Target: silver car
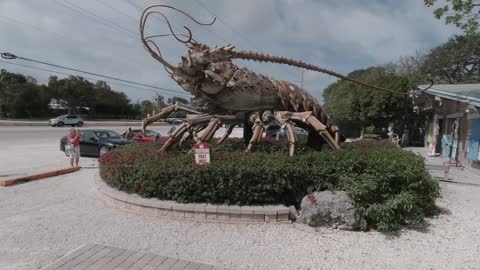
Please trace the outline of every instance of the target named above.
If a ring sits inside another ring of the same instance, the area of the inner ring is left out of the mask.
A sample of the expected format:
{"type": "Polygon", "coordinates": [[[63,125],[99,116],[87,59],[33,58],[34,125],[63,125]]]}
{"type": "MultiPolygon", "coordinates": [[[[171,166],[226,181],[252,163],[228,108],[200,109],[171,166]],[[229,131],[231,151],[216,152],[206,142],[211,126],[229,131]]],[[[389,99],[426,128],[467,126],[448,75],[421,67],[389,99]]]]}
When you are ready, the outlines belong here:
{"type": "Polygon", "coordinates": [[[80,127],[84,124],[82,119],[79,116],[75,115],[61,115],[61,116],[49,120],[48,123],[50,126],[54,127],[56,126],[61,127],[65,125],[71,125],[72,127],[76,126],[80,127]]]}
{"type": "MultiPolygon", "coordinates": [[[[287,134],[285,130],[285,129],[279,127],[279,126],[274,125],[267,128],[265,136],[268,137],[272,137],[277,139],[275,140],[286,140],[287,138],[287,134]]],[[[306,140],[308,136],[308,131],[307,131],[302,128],[298,127],[294,127],[294,131],[298,140],[306,140]]]]}
{"type": "MultiPolygon", "coordinates": [[[[294,131],[298,140],[306,140],[308,136],[308,131],[305,130],[299,127],[294,127],[294,131]]],[[[286,140],[287,138],[287,134],[285,130],[283,129],[277,133],[276,136],[276,140],[286,140]]]]}

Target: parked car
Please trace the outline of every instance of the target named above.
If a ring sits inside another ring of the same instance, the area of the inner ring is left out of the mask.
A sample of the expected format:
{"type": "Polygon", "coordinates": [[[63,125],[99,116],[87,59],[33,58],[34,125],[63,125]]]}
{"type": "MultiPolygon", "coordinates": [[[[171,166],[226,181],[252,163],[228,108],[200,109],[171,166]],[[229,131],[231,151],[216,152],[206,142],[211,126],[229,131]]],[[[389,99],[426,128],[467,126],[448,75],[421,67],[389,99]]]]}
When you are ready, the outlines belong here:
{"type": "MultiPolygon", "coordinates": [[[[132,131],[134,135],[132,139],[133,141],[138,142],[151,142],[158,141],[159,137],[160,139],[160,134],[156,132],[150,130],[146,130],[146,132],[144,135],[140,129],[134,129],[136,130],[132,130],[132,131]]],[[[126,138],[126,133],[128,132],[124,132],[121,136],[124,138],[126,138]]]]}
{"type": "Polygon", "coordinates": [[[57,126],[60,127],[64,126],[65,125],[71,125],[72,127],[76,126],[80,127],[83,126],[84,122],[83,121],[79,116],[75,115],[62,115],[55,118],[50,119],[48,122],[49,125],[53,127],[57,126]]]}
{"type": "MultiPolygon", "coordinates": [[[[294,127],[295,135],[296,133],[297,140],[301,141],[302,140],[306,140],[308,137],[308,131],[307,131],[302,128],[298,127],[294,127]]],[[[276,139],[279,140],[285,140],[287,139],[287,135],[285,130],[283,129],[276,134],[276,139]]]]}
{"type": "Polygon", "coordinates": [[[281,127],[275,124],[274,125],[270,125],[266,128],[265,135],[267,137],[271,137],[275,138],[277,133],[281,131],[281,127]]]}
{"type": "Polygon", "coordinates": [[[170,124],[176,125],[181,124],[184,122],[182,119],[176,118],[167,118],[165,121],[170,124]]]}
{"type": "MultiPolygon", "coordinates": [[[[98,157],[119,146],[129,144],[133,142],[121,137],[121,135],[116,132],[109,130],[93,130],[80,130],[80,155],[83,157],[98,157]]],[[[63,136],[60,141],[60,151],[65,152],[65,145],[67,141],[67,136],[63,136]]]]}
{"type": "MultiPolygon", "coordinates": [[[[285,140],[287,139],[287,135],[285,129],[282,129],[280,126],[276,125],[272,125],[268,126],[265,132],[265,136],[268,137],[276,138],[278,140],[285,140]]],[[[307,131],[302,128],[298,127],[294,127],[294,130],[298,140],[306,140],[308,136],[308,131],[307,131]]]]}

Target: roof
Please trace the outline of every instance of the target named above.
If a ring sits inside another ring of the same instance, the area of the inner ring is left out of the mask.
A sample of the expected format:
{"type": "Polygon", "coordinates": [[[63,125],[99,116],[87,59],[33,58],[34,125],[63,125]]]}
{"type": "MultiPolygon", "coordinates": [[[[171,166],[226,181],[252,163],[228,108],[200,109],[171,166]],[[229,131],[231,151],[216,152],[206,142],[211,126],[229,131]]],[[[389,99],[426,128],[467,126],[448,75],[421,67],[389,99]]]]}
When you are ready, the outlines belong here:
{"type": "MultiPolygon", "coordinates": [[[[472,104],[475,106],[480,107],[480,83],[478,84],[442,84],[434,85],[429,89],[425,91],[425,93],[450,99],[472,104]]],[[[429,87],[429,85],[420,85],[418,87],[421,91],[429,87]]]]}

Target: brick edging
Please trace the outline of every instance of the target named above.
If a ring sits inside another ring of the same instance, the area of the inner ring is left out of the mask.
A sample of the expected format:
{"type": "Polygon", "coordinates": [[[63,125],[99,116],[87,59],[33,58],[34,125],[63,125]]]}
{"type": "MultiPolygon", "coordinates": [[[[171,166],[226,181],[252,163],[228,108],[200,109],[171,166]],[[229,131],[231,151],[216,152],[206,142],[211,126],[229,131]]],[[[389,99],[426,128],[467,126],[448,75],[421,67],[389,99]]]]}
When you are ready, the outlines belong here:
{"type": "Polygon", "coordinates": [[[99,194],[106,203],[114,207],[126,210],[158,217],[166,217],[174,219],[181,219],[210,222],[235,223],[289,223],[289,215],[290,209],[283,205],[251,206],[239,206],[204,204],[184,204],[173,201],[164,201],[153,198],[143,198],[136,194],[130,194],[120,191],[109,186],[102,180],[98,172],[94,176],[94,184],[99,194]]]}

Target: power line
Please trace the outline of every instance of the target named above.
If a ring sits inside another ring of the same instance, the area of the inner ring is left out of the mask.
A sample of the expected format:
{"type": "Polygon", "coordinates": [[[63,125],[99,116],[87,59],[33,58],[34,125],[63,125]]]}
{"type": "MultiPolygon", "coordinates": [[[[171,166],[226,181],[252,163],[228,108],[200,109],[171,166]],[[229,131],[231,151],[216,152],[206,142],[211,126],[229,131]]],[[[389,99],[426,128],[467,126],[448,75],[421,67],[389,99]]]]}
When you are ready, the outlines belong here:
{"type": "MultiPolygon", "coordinates": [[[[228,44],[231,42],[229,42],[219,34],[212,30],[207,27],[206,29],[205,27],[205,30],[221,39],[224,42],[228,44]]],[[[164,0],[164,2],[168,5],[173,6],[173,5],[164,0]]]]}
{"type": "MultiPolygon", "coordinates": [[[[143,9],[140,7],[136,5],[129,0],[126,0],[126,2],[137,9],[141,14],[143,13],[143,9]]],[[[179,33],[182,32],[179,28],[174,25],[171,25],[172,28],[179,33]]],[[[158,21],[163,24],[167,24],[166,22],[159,19],[158,17],[154,16],[152,17],[158,21]]],[[[196,40],[202,43],[204,43],[201,39],[197,39],[196,37],[196,40]]],[[[169,4],[169,3],[165,1],[164,1],[168,6],[169,4]]],[[[209,31],[210,32],[212,30],[207,29],[207,31],[209,31]]],[[[226,41],[225,41],[225,42],[229,43],[226,41]]]]}
{"type": "Polygon", "coordinates": [[[22,57],[14,55],[10,53],[0,53],[1,57],[8,60],[19,59],[23,60],[51,66],[68,70],[87,74],[92,75],[99,77],[115,80],[142,86],[153,88],[175,93],[184,94],[184,93],[179,91],[160,87],[150,85],[122,79],[105,75],[100,74],[91,72],[63,66],[50,63],[32,59],[22,57]]]}
{"type": "MultiPolygon", "coordinates": [[[[34,25],[12,18],[5,16],[1,16],[0,14],[0,19],[5,21],[9,23],[21,26],[27,26],[42,32],[53,34],[58,36],[64,39],[73,41],[72,36],[67,36],[58,32],[56,32],[44,29],[34,25]]],[[[128,56],[122,56],[126,59],[129,60],[129,64],[130,63],[134,62],[139,65],[144,65],[135,61],[131,58],[128,58],[128,56]]],[[[69,9],[73,11],[78,12],[77,10],[72,9],[72,8],[61,3],[56,0],[53,0],[56,2],[69,9]]],[[[79,13],[83,16],[85,14],[79,13]]]]}
{"type": "Polygon", "coordinates": [[[244,36],[243,35],[242,33],[236,30],[230,25],[213,12],[213,10],[212,10],[201,1],[200,0],[196,0],[195,3],[200,6],[206,10],[212,15],[215,17],[232,31],[232,32],[246,41],[254,47],[256,47],[253,42],[252,42],[244,36]]]}
{"type": "MultiPolygon", "coordinates": [[[[66,5],[58,0],[53,0],[57,3],[84,16],[88,16],[93,18],[101,23],[106,26],[112,29],[123,32],[124,34],[128,34],[128,36],[136,41],[140,40],[140,35],[131,31],[120,25],[116,23],[99,16],[92,12],[88,10],[66,0],[64,1],[72,6],[66,5]],[[75,7],[76,9],[72,8],[71,6],[75,7]]],[[[113,10],[130,18],[134,18],[133,17],[103,2],[101,3],[113,10]]],[[[162,49],[172,54],[172,50],[168,48],[162,48],[162,49]]]]}
{"type": "Polygon", "coordinates": [[[68,38],[66,39],[70,38],[62,34],[55,32],[49,31],[31,24],[26,23],[16,19],[5,16],[0,16],[0,19],[2,19],[10,23],[19,25],[23,25],[34,28],[35,29],[42,32],[53,34],[60,36],[63,38],[68,38]]]}
{"type": "MultiPolygon", "coordinates": [[[[7,64],[19,66],[42,71],[52,73],[65,75],[70,76],[78,76],[78,75],[47,69],[21,64],[8,62],[6,61],[0,60],[1,63],[5,63],[7,64]]],[[[109,84],[127,87],[152,92],[158,94],[158,92],[163,92],[163,90],[156,91],[154,90],[123,84],[105,80],[105,82],[109,83],[109,84]]],[[[95,81],[95,80],[98,81],[99,80],[91,77],[84,77],[84,78],[95,81]]],[[[176,94],[184,95],[190,97],[192,96],[186,93],[178,93],[176,94]]]]}
{"type": "Polygon", "coordinates": [[[73,3],[67,1],[63,2],[61,2],[58,0],[53,0],[57,3],[61,5],[66,8],[81,14],[81,15],[88,16],[92,18],[106,26],[117,31],[119,31],[129,35],[129,36],[138,40],[139,36],[129,30],[124,28],[101,17],[92,12],[85,9],[73,3]]]}
{"type": "Polygon", "coordinates": [[[114,10],[118,13],[127,17],[128,17],[136,22],[138,22],[138,18],[136,18],[131,15],[121,11],[118,9],[114,7],[109,4],[105,3],[104,0],[98,0],[98,2],[99,2],[105,6],[109,7],[110,9],[114,10]]]}

